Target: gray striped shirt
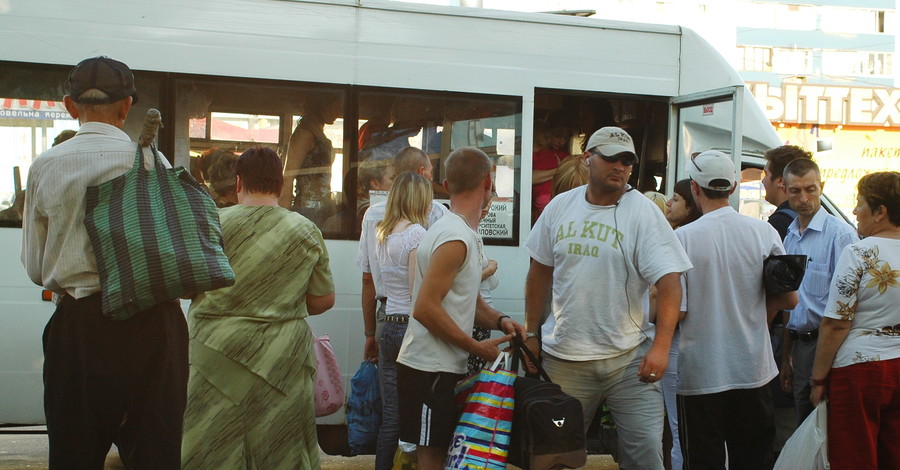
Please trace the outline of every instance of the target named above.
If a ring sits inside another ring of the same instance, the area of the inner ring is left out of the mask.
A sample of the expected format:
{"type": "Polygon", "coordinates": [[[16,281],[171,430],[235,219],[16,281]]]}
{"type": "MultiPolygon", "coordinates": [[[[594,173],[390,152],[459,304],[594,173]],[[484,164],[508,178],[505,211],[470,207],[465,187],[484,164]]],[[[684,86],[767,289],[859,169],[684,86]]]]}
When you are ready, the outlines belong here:
{"type": "MultiPolygon", "coordinates": [[[[94,254],[84,223],[86,188],[110,180],[123,174],[133,166],[136,145],[123,131],[111,125],[97,122],[88,122],[83,124],[73,138],[46,151],[36,158],[28,171],[23,227],[22,261],[31,280],[60,295],[67,293],[76,298],[82,298],[100,291],[100,282],[94,254]]],[[[145,149],[145,167],[152,168],[153,155],[145,149]]],[[[169,163],[163,158],[164,165],[169,163]]]]}

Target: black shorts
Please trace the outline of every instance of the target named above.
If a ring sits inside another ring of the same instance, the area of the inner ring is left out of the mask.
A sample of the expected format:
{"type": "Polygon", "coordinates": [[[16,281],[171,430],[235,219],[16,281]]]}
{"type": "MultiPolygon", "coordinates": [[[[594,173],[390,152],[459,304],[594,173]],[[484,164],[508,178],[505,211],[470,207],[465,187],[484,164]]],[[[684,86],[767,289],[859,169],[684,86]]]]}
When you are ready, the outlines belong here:
{"type": "Polygon", "coordinates": [[[398,388],[400,419],[400,440],[422,446],[449,448],[451,440],[459,415],[454,394],[454,388],[457,382],[463,378],[464,374],[454,374],[443,372],[423,372],[398,363],[398,388]]]}

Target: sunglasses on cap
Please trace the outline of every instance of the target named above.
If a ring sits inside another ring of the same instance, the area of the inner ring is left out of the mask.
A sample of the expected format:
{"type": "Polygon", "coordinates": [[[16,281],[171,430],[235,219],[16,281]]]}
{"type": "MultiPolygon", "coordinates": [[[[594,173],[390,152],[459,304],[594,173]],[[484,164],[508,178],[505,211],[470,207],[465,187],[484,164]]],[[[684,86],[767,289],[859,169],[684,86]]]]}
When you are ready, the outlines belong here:
{"type": "Polygon", "coordinates": [[[701,172],[703,171],[695,161],[696,157],[702,152],[695,152],[691,155],[690,160],[691,162],[696,169],[701,172]]]}
{"type": "Polygon", "coordinates": [[[605,161],[611,163],[615,163],[621,161],[624,166],[631,166],[638,162],[639,160],[635,155],[627,152],[622,152],[614,155],[608,156],[598,152],[594,150],[589,150],[591,154],[599,157],[605,161]]]}

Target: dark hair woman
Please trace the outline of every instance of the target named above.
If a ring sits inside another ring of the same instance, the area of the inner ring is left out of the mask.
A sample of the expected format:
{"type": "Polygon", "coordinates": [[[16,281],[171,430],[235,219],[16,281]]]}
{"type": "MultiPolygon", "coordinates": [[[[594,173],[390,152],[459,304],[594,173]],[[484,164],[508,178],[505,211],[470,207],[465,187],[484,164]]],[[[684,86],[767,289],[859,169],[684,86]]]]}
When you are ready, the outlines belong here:
{"type": "Polygon", "coordinates": [[[281,160],[271,149],[258,147],[244,151],[235,166],[238,205],[219,210],[225,249],[236,276],[234,286],[198,294],[193,300],[189,313],[191,369],[188,388],[188,404],[185,412],[182,469],[319,468],[319,452],[315,425],[314,386],[316,368],[312,333],[306,321],[306,316],[321,314],[333,306],[335,297],[328,256],[321,233],[306,217],[278,206],[283,181],[281,160]]]}
{"type": "Polygon", "coordinates": [[[900,369],[900,269],[900,215],[900,172],[880,172],[866,175],[858,183],[858,203],[853,212],[857,218],[857,230],[862,240],[845,248],[837,263],[819,332],[816,355],[811,378],[811,400],[815,405],[828,394],[828,455],[832,468],[898,468],[900,461],[900,369]]]}

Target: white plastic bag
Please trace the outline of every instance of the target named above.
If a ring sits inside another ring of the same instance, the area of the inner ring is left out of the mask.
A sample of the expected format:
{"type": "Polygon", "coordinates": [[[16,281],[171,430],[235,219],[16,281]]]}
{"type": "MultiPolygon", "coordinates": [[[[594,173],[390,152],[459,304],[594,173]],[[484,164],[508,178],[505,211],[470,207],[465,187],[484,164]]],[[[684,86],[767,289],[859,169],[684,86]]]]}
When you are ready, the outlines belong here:
{"type": "Polygon", "coordinates": [[[827,451],[827,411],[826,402],[823,398],[815,409],[796,430],[785,444],[775,465],[773,470],[825,470],[830,469],[827,451]]]}

